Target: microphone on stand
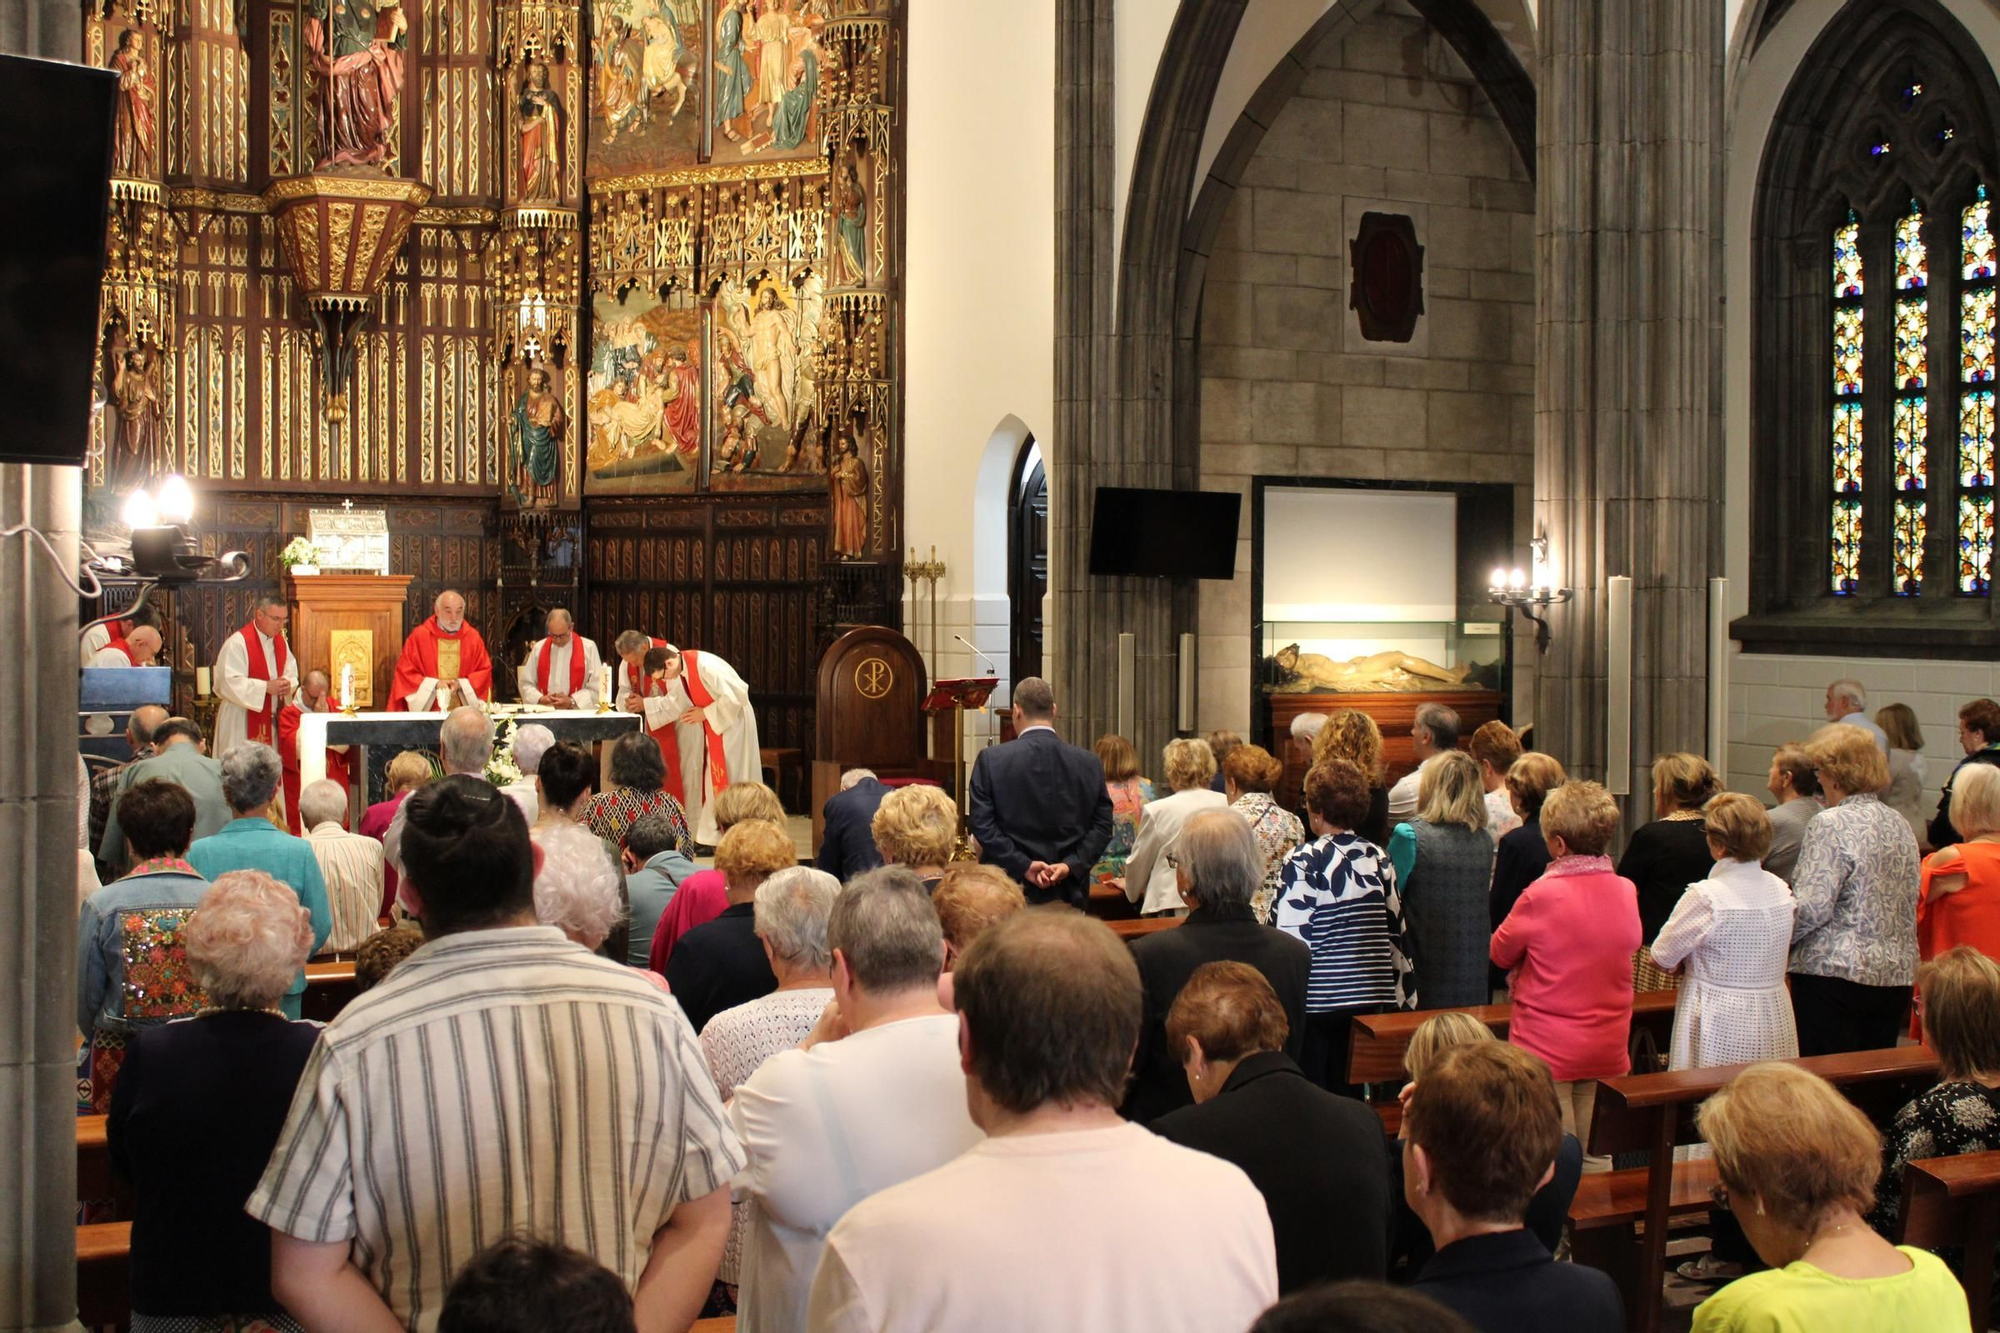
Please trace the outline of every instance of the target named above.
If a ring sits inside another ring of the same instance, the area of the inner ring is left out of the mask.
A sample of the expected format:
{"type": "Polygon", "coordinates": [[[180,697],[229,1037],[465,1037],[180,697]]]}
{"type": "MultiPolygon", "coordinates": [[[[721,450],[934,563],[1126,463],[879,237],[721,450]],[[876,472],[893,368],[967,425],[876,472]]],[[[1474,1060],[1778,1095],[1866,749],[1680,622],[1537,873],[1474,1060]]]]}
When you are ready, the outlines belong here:
{"type": "Polygon", "coordinates": [[[965,646],[973,653],[984,661],[987,669],[997,675],[997,668],[990,657],[977,648],[962,636],[955,633],[950,637],[965,646]]]}

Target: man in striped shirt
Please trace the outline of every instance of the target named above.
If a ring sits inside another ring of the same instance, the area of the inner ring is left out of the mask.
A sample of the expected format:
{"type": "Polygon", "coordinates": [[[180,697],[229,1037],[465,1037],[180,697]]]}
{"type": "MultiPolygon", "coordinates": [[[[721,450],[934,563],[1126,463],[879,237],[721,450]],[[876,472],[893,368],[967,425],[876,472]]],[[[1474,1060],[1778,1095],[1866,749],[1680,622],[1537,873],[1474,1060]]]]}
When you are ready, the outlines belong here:
{"type": "Polygon", "coordinates": [[[347,832],[344,825],[349,805],[348,791],[338,781],[323,779],[307,785],[299,794],[299,813],[306,840],[320,868],[334,925],[323,949],[328,953],[351,953],[376,930],[383,891],[384,862],[381,844],[372,838],[347,832]]]}
{"type": "Polygon", "coordinates": [[[434,1330],[451,1279],[475,1254],[508,1231],[525,1230],[590,1254],[632,1287],[641,1331],[685,1330],[698,1314],[720,1260],[730,1216],[727,1182],[745,1163],[691,1030],[676,1003],[636,973],[594,956],[534,918],[533,853],[519,806],[481,780],[454,775],[412,793],[404,803],[405,897],[418,907],[428,942],[327,1026],[302,1077],[288,1122],[247,1211],[274,1228],[272,1290],[306,1329],[434,1330]]]}

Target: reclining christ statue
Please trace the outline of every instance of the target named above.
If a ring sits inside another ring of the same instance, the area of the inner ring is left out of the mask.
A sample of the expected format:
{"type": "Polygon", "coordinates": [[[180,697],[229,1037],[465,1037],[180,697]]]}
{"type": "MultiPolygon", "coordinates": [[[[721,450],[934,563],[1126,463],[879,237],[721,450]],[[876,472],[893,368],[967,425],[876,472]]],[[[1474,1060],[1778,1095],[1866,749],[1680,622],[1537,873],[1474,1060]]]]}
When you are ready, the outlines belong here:
{"type": "Polygon", "coordinates": [[[1318,653],[1302,653],[1297,642],[1280,649],[1273,657],[1283,676],[1277,689],[1287,692],[1337,692],[1408,691],[1433,687],[1431,681],[1453,686],[1463,685],[1473,669],[1470,663],[1453,668],[1442,667],[1423,658],[1392,649],[1340,662],[1318,653]]]}

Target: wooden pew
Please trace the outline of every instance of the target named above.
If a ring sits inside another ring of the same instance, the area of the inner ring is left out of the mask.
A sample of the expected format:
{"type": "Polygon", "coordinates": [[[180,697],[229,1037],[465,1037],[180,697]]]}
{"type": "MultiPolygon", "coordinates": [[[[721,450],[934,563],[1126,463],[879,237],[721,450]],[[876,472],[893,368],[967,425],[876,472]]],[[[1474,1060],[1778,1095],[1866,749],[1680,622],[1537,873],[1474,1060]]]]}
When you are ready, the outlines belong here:
{"type": "Polygon", "coordinates": [[[736,1326],[736,1316],[730,1315],[698,1320],[691,1326],[690,1333],[734,1333],[736,1326]]]}
{"type": "Polygon", "coordinates": [[[1992,1292],[1994,1246],[2000,1239],[2000,1151],[1912,1161],[1905,1166],[1900,1214],[1902,1243],[1933,1250],[1963,1245],[1965,1251],[1963,1282],[1975,1328],[1986,1328],[1992,1292]]]}
{"type": "Polygon", "coordinates": [[[330,1021],[358,993],[355,986],[355,963],[348,961],[310,962],[305,967],[307,987],[302,1002],[302,1017],[321,1022],[330,1021]]]}
{"type": "MultiPolygon", "coordinates": [[[[1629,1327],[1637,1333],[1656,1333],[1659,1323],[1668,1219],[1705,1206],[1707,1163],[1688,1163],[1675,1170],[1673,1148],[1701,1141],[1692,1121],[1697,1106],[1748,1066],[1737,1065],[1600,1080],[1588,1150],[1594,1153],[1649,1152],[1647,1167],[1585,1178],[1570,1215],[1577,1228],[1577,1260],[1610,1271],[1624,1289],[1629,1327]],[[1632,1193],[1643,1174],[1643,1194],[1632,1193]],[[1643,1224],[1643,1235],[1633,1235],[1634,1224],[1643,1224]]],[[[1877,1123],[1884,1123],[1902,1103],[1937,1080],[1937,1058],[1920,1045],[1894,1049],[1805,1058],[1792,1062],[1829,1080],[1877,1123]]]]}
{"type": "Polygon", "coordinates": [[[106,1127],[109,1117],[101,1115],[78,1116],[76,1124],[77,1168],[77,1197],[80,1201],[110,1199],[118,1192],[109,1157],[106,1127]]]}
{"type": "Polygon", "coordinates": [[[111,1326],[123,1327],[129,1322],[130,1308],[128,1268],[131,1222],[78,1225],[76,1232],[78,1322],[88,1328],[111,1326]]]}
{"type": "Polygon", "coordinates": [[[1181,925],[1182,917],[1156,917],[1110,920],[1105,922],[1115,933],[1128,942],[1161,930],[1175,928],[1181,925]]]}
{"type": "MultiPolygon", "coordinates": [[[[1404,1081],[1403,1059],[1413,1033],[1426,1020],[1446,1010],[1418,1010],[1358,1016],[1353,1020],[1347,1079],[1358,1084],[1404,1081]]],[[[1669,1043],[1677,992],[1669,990],[1637,994],[1634,999],[1633,1026],[1652,1031],[1663,1050],[1669,1043]]],[[[1511,1004],[1496,1004],[1464,1009],[1505,1040],[1511,1018],[1511,1004]]]]}

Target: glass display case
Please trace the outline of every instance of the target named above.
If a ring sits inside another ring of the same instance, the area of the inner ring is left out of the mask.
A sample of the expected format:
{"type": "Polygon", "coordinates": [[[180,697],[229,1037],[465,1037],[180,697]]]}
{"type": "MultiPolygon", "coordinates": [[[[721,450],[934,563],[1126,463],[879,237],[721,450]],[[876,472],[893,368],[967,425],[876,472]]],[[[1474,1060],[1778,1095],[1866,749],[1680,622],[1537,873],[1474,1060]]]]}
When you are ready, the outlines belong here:
{"type": "Polygon", "coordinates": [[[1511,638],[1495,607],[1480,607],[1480,617],[1450,620],[1266,620],[1260,627],[1261,684],[1267,692],[1285,694],[1507,692],[1511,678],[1511,638]]]}

